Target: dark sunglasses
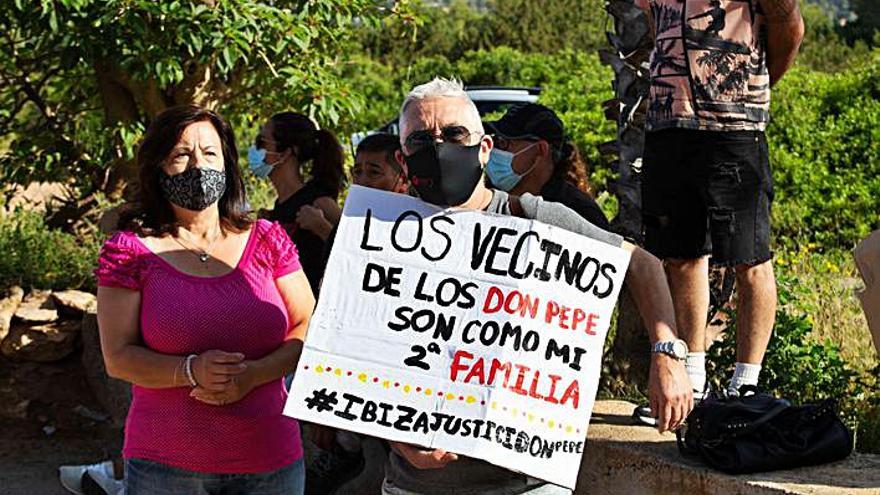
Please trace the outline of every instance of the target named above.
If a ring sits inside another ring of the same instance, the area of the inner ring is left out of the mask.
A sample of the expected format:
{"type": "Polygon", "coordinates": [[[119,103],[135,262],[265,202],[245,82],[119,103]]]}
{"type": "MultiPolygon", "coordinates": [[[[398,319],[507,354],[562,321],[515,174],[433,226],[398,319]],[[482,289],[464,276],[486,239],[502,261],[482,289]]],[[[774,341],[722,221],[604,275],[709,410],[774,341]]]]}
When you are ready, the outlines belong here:
{"type": "MultiPolygon", "coordinates": [[[[440,129],[441,140],[444,142],[463,145],[469,142],[471,135],[479,135],[479,132],[471,132],[467,127],[458,125],[451,125],[440,129]]],[[[418,130],[408,135],[404,143],[407,149],[412,153],[422,149],[427,146],[432,145],[436,139],[434,132],[430,130],[418,130]]]]}

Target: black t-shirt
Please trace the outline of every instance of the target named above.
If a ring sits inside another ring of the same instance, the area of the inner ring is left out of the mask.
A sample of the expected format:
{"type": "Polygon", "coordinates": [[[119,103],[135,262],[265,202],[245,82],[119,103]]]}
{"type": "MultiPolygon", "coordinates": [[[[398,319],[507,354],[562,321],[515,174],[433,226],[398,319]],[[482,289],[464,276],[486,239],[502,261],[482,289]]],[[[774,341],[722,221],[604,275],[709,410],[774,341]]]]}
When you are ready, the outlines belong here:
{"type": "Polygon", "coordinates": [[[562,179],[552,179],[545,184],[540,193],[544,200],[561,203],[573,210],[586,220],[596,226],[607,231],[612,231],[610,223],[595,200],[572,184],[562,179]]]}
{"type": "Polygon", "coordinates": [[[324,270],[326,261],[324,257],[325,242],[313,232],[299,228],[296,222],[296,216],[299,209],[305,205],[310,205],[317,199],[325,196],[336,199],[338,193],[330,188],[310,180],[298,191],[282,203],[277,202],[267,219],[279,222],[284,228],[298,249],[300,262],[314,294],[317,294],[319,283],[324,270]]]}

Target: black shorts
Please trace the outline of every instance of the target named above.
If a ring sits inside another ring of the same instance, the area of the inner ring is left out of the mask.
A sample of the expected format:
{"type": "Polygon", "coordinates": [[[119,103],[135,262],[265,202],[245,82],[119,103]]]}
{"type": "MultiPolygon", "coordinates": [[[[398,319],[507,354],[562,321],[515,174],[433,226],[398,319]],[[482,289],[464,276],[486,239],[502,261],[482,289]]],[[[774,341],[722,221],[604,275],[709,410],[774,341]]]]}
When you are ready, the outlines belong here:
{"type": "Polygon", "coordinates": [[[764,132],[738,131],[727,132],[680,129],[667,129],[647,133],[644,152],[642,178],[642,208],[647,250],[660,258],[693,259],[710,253],[712,264],[727,266],[759,264],[770,259],[770,209],[773,196],[773,184],[764,132]]]}

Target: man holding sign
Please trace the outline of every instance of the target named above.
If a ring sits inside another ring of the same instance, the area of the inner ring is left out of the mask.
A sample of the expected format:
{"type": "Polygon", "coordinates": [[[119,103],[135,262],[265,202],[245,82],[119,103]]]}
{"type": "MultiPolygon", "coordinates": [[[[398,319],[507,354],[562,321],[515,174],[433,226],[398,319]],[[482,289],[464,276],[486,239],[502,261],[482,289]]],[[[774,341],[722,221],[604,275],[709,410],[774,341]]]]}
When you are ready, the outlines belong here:
{"type": "Polygon", "coordinates": [[[400,118],[402,151],[398,156],[421,200],[354,187],[346,203],[318,307],[285,413],[302,419],[389,438],[392,446],[383,491],[388,494],[433,493],[568,493],[574,487],[601,366],[602,344],[624,275],[654,342],[662,343],[652,361],[649,394],[662,431],[678,427],[692,407],[692,398],[676,337],[671,299],[660,262],[644,251],[588,223],[568,208],[527,194],[519,197],[485,188],[482,173],[493,143],[484,133],[478,112],[458,82],[439,79],[413,89],[403,104],[400,118]]]}

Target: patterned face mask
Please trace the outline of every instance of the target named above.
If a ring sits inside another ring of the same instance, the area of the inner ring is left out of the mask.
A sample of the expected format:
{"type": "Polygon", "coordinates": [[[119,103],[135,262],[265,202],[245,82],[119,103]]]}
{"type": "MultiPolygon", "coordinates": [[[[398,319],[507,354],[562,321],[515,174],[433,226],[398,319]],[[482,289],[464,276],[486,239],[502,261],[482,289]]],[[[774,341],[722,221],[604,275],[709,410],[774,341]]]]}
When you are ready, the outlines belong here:
{"type": "Polygon", "coordinates": [[[160,171],[159,181],[162,192],[168,201],[182,208],[195,211],[200,211],[217,202],[222,196],[226,189],[226,172],[205,168],[195,167],[178,174],[170,176],[160,171]]]}

